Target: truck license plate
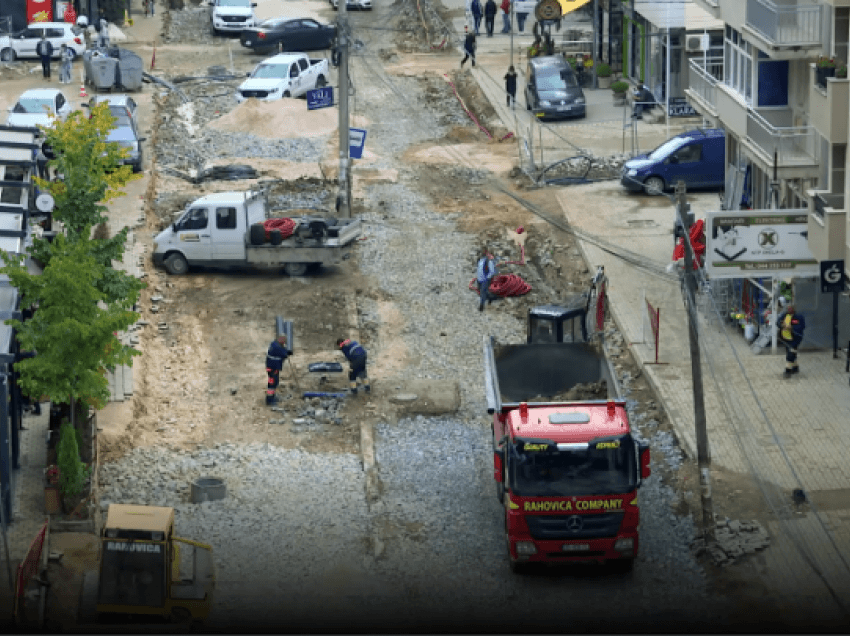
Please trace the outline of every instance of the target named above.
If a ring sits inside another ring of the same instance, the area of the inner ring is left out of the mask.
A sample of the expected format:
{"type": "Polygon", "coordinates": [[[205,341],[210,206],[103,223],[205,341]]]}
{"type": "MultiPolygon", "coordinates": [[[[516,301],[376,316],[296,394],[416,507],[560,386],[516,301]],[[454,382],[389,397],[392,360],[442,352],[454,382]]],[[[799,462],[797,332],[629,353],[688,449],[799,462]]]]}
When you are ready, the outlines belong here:
{"type": "Polygon", "coordinates": [[[566,552],[574,552],[589,551],[590,547],[589,544],[564,544],[561,549],[566,552]]]}

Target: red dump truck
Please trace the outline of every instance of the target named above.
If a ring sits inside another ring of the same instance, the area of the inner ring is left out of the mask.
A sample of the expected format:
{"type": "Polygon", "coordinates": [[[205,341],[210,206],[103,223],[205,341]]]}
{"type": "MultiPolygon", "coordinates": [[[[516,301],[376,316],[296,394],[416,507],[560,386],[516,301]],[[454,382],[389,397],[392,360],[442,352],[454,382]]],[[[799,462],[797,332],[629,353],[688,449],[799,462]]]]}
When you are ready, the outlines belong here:
{"type": "Polygon", "coordinates": [[[492,414],[494,470],[498,498],[504,507],[505,536],[512,571],[519,572],[533,563],[560,563],[576,561],[611,562],[624,569],[630,569],[637,554],[639,518],[638,487],[650,474],[649,446],[634,439],[623,400],[619,395],[611,366],[600,346],[586,342],[586,331],[579,329],[582,337],[576,338],[576,320],[584,327],[585,311],[580,307],[548,306],[534,308],[529,312],[528,343],[499,345],[491,336],[484,337],[484,363],[488,413],[492,414]]]}

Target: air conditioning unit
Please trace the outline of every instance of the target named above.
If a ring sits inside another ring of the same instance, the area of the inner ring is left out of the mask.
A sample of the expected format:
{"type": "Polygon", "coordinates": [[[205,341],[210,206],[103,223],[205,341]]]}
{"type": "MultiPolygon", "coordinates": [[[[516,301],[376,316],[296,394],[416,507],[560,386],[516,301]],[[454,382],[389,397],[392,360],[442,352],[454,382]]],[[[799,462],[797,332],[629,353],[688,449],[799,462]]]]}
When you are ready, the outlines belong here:
{"type": "Polygon", "coordinates": [[[709,50],[710,44],[710,36],[705,32],[704,34],[694,35],[688,35],[686,38],[686,52],[692,53],[695,52],[704,52],[709,50]]]}

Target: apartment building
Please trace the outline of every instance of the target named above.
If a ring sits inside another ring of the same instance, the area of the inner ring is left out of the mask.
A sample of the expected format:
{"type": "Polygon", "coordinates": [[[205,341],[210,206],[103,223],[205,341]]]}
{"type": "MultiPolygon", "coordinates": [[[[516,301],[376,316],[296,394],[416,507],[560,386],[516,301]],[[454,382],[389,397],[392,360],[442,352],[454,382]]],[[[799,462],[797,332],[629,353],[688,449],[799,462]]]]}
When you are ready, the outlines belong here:
{"type": "Polygon", "coordinates": [[[847,179],[847,147],[850,124],[850,81],[845,77],[819,77],[815,63],[822,56],[835,58],[840,66],[848,63],[848,30],[850,26],[850,3],[845,0],[694,0],[724,24],[723,55],[689,60],[689,87],[684,92],[695,109],[713,125],[726,130],[726,209],[779,207],[808,210],[808,242],[817,260],[845,260],[845,274],[850,263],[850,217],[847,213],[850,185],[847,179]]]}

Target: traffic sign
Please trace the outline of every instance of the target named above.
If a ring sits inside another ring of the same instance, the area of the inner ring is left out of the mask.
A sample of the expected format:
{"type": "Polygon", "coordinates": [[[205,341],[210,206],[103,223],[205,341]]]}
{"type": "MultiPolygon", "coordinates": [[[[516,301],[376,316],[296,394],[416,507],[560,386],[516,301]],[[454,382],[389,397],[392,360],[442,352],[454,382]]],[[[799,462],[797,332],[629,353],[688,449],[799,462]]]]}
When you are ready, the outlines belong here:
{"type": "Polygon", "coordinates": [[[820,271],[821,287],[822,293],[831,293],[842,292],[844,289],[844,260],[826,260],[820,262],[820,271]]]}
{"type": "Polygon", "coordinates": [[[349,157],[358,159],[362,158],[362,154],[365,142],[367,131],[363,129],[349,128],[349,157]]]}
{"type": "Polygon", "coordinates": [[[308,110],[318,109],[328,107],[333,105],[333,87],[329,86],[306,91],[306,94],[308,110]]]}

